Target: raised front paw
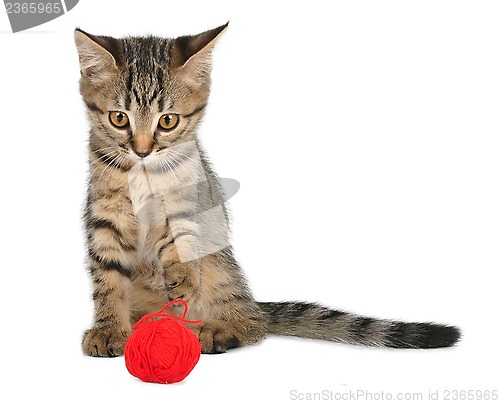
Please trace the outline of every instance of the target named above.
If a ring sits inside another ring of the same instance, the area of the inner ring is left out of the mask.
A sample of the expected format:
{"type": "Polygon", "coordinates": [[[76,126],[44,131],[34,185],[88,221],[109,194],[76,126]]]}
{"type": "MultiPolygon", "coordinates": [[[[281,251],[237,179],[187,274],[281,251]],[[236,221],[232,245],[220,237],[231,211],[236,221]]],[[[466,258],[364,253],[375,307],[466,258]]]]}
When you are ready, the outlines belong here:
{"type": "Polygon", "coordinates": [[[105,328],[92,328],[86,331],[84,334],[82,342],[82,350],[87,355],[97,357],[114,357],[123,355],[125,344],[130,335],[131,331],[123,329],[118,329],[107,327],[105,328]]]}
{"type": "Polygon", "coordinates": [[[185,300],[189,304],[195,300],[199,293],[200,283],[200,275],[199,268],[190,263],[177,263],[170,266],[165,270],[165,283],[168,297],[172,300],[181,299],[185,300]]]}

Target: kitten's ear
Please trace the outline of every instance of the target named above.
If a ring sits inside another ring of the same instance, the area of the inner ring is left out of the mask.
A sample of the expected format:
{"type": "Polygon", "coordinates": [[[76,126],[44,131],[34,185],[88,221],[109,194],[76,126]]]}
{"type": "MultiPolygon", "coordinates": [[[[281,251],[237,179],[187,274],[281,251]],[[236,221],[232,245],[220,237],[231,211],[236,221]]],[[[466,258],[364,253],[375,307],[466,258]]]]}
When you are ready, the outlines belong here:
{"type": "Polygon", "coordinates": [[[109,37],[91,35],[77,28],[74,33],[75,43],[78,51],[82,75],[87,77],[93,82],[97,84],[110,80],[118,73],[118,69],[122,48],[121,42],[119,40],[109,37]]]}
{"type": "Polygon", "coordinates": [[[211,70],[211,55],[216,42],[225,31],[229,22],[219,27],[193,36],[183,36],[175,39],[173,43],[173,62],[175,66],[179,68],[178,72],[191,82],[201,84],[207,80],[211,70]]]}

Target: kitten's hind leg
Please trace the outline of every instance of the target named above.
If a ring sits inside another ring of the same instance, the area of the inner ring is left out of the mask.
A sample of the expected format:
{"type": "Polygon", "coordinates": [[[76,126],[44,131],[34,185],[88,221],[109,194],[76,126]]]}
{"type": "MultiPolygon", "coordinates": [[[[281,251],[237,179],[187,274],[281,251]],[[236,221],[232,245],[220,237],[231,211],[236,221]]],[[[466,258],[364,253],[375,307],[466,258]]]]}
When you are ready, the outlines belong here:
{"type": "Polygon", "coordinates": [[[223,353],[230,349],[236,348],[253,344],[257,342],[265,337],[264,327],[256,321],[249,319],[245,320],[241,318],[230,320],[205,320],[199,324],[191,325],[190,327],[198,338],[202,347],[202,353],[211,354],[223,353]]]}

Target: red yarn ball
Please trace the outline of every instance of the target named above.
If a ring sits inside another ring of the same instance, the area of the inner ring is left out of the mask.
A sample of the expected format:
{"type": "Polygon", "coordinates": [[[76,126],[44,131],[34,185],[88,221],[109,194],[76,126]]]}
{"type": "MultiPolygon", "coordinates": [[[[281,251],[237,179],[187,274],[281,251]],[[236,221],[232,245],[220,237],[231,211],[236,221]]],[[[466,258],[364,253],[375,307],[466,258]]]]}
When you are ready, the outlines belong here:
{"type": "Polygon", "coordinates": [[[175,301],[166,306],[158,313],[150,314],[144,317],[133,327],[134,331],[126,343],[124,352],[126,368],[134,376],[145,382],[166,383],[170,384],[182,381],[192,370],[199,360],[201,352],[201,346],[197,337],[190,329],[185,326],[182,322],[194,323],[184,318],[187,311],[187,306],[184,301],[175,301]],[[185,312],[182,318],[173,315],[160,313],[174,303],[185,303],[185,312]],[[149,319],[158,316],[163,318],[153,321],[149,319]]]}

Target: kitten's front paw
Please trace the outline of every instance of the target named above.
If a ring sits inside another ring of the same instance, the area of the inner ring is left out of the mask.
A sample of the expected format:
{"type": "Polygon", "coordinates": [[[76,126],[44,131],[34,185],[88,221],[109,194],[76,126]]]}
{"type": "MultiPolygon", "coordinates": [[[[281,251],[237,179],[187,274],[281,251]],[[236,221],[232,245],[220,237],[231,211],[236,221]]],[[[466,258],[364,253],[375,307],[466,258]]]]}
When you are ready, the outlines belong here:
{"type": "Polygon", "coordinates": [[[125,344],[131,333],[130,330],[110,328],[106,327],[107,328],[92,328],[86,331],[84,334],[82,342],[82,350],[87,355],[97,357],[114,357],[123,355],[125,344]]]}
{"type": "Polygon", "coordinates": [[[189,304],[195,300],[199,293],[200,277],[199,269],[193,265],[188,263],[176,263],[165,270],[165,283],[168,297],[172,300],[181,299],[185,300],[189,304]]]}

